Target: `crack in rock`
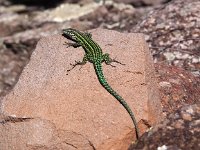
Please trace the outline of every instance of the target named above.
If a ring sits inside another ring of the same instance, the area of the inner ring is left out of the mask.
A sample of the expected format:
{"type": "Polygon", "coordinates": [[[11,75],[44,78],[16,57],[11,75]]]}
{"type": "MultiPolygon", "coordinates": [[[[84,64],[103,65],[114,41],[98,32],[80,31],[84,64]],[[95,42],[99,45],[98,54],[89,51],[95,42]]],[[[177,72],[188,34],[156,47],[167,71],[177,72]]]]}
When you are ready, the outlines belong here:
{"type": "Polygon", "coordinates": [[[35,119],[34,118],[28,117],[23,117],[25,118],[19,117],[5,116],[4,117],[0,119],[0,124],[5,124],[10,122],[11,123],[23,122],[27,121],[31,119],[35,119]]]}

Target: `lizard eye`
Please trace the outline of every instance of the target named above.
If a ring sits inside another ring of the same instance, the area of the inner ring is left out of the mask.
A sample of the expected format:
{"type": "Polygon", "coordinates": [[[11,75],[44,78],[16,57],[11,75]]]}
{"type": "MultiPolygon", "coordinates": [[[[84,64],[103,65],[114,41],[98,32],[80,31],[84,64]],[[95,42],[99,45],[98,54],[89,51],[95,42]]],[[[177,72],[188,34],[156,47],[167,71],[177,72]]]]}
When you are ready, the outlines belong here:
{"type": "Polygon", "coordinates": [[[70,32],[69,31],[69,35],[74,39],[76,39],[76,37],[74,33],[70,32]]]}

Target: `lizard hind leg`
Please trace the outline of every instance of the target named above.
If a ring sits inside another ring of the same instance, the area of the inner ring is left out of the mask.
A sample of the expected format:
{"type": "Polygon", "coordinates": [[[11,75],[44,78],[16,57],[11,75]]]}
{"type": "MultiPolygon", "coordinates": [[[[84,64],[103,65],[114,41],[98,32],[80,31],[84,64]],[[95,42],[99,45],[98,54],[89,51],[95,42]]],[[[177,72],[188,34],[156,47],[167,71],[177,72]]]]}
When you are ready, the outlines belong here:
{"type": "Polygon", "coordinates": [[[83,67],[82,66],[86,64],[88,60],[87,56],[85,55],[82,60],[83,61],[75,61],[75,63],[73,64],[69,64],[73,67],[67,70],[67,72],[68,72],[75,68],[76,66],[81,65],[81,68],[79,70],[83,67]]]}
{"type": "Polygon", "coordinates": [[[106,54],[103,54],[102,58],[103,56],[103,60],[101,61],[105,61],[106,64],[112,66],[113,67],[117,67],[115,66],[110,63],[114,62],[118,63],[122,65],[126,65],[120,62],[115,59],[110,58],[109,54],[108,53],[104,53],[106,54]]]}

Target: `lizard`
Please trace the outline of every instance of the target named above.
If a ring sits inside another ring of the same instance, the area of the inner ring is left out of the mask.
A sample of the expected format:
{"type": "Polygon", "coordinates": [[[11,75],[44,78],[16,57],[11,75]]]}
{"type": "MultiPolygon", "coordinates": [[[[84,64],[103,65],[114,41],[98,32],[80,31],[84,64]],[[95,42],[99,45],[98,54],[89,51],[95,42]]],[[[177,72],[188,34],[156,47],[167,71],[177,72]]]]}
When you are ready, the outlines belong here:
{"type": "Polygon", "coordinates": [[[84,49],[85,53],[83,58],[82,61],[75,61],[75,63],[69,65],[72,65],[72,68],[66,71],[71,71],[75,66],[79,65],[83,65],[87,63],[88,62],[92,63],[98,79],[100,83],[113,97],[119,101],[126,110],[130,116],[135,127],[136,135],[137,140],[139,136],[139,128],[138,128],[136,120],[133,113],[131,109],[125,100],[114,90],[112,88],[108,83],[105,77],[104,76],[102,68],[102,63],[105,62],[105,64],[110,65],[113,67],[116,67],[111,64],[113,62],[115,62],[124,65],[126,65],[114,59],[110,58],[109,54],[107,53],[103,54],[103,52],[99,45],[92,39],[92,34],[87,32],[82,32],[78,30],[72,28],[62,29],[63,33],[63,37],[64,36],[70,40],[74,42],[72,43],[65,42],[65,45],[69,46],[67,47],[73,46],[74,48],[81,47],[84,49]]]}

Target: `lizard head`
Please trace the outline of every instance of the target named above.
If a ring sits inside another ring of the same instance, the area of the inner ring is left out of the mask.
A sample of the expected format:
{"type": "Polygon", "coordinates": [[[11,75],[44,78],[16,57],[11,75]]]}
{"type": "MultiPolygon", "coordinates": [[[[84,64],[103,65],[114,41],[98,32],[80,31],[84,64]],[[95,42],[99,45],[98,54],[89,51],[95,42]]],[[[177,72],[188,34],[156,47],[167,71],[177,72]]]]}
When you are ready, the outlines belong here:
{"type": "Polygon", "coordinates": [[[71,28],[66,28],[68,29],[63,29],[62,31],[64,36],[65,36],[71,40],[75,41],[76,43],[78,41],[77,34],[80,32],[76,30],[71,28]]]}

